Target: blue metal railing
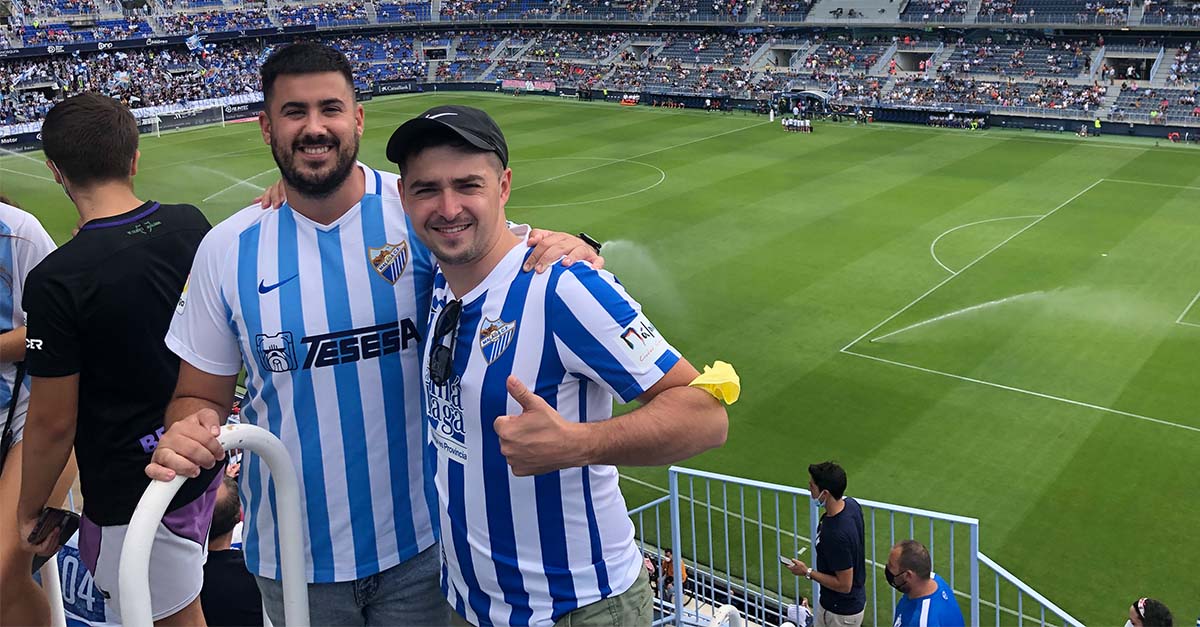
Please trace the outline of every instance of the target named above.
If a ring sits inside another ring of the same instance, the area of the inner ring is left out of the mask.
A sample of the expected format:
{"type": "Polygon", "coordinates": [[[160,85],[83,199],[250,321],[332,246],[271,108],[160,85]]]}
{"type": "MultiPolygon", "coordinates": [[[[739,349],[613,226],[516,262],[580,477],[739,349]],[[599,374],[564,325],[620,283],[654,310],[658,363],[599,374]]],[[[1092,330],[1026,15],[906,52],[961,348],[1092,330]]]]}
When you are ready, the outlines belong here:
{"type": "MultiPolygon", "coordinates": [[[[808,490],[673,466],[669,471],[667,494],[631,511],[641,549],[652,560],[666,548],[674,548],[671,574],[676,582],[684,581],[686,567],[689,601],[684,594],[660,595],[658,624],[706,624],[717,607],[733,604],[752,624],[769,625],[783,623],[788,603],[799,603],[802,582],[785,569],[778,557],[797,557],[813,565],[820,509],[808,490]]],[[[995,625],[1017,623],[1080,625],[1077,620],[979,552],[979,521],[973,518],[856,498],[864,513],[867,606],[863,624],[888,625],[898,596],[880,574],[892,545],[908,537],[921,541],[929,550],[934,568],[969,605],[969,624],[982,625],[981,605],[994,609],[995,625]],[[988,572],[995,577],[995,595],[988,601],[981,597],[981,579],[988,572]]],[[[812,583],[810,592],[814,607],[819,601],[819,585],[812,583]]]]}

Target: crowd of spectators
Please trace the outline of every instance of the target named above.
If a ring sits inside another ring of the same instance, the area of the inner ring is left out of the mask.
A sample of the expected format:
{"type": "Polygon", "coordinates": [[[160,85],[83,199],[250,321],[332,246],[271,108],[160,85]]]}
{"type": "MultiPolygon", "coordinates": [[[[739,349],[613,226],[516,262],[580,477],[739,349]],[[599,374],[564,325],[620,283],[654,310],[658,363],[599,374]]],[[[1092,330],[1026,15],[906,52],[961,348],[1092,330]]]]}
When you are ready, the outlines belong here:
{"type": "Polygon", "coordinates": [[[547,30],[542,33],[540,39],[531,46],[526,54],[541,59],[589,59],[593,61],[600,61],[611,55],[626,39],[626,34],[616,32],[606,33],[554,30],[547,30]]]}
{"type": "Polygon", "coordinates": [[[1189,42],[1178,49],[1168,69],[1167,84],[1172,86],[1193,83],[1200,77],[1200,43],[1189,42]]]}
{"type": "Polygon", "coordinates": [[[1173,3],[1169,0],[1165,2],[1157,3],[1152,0],[1147,0],[1144,12],[1143,23],[1183,26],[1200,26],[1200,2],[1190,1],[1173,3]]]}
{"type": "MultiPolygon", "coordinates": [[[[957,104],[1095,111],[1103,106],[1108,83],[1082,83],[1097,41],[1009,35],[975,41],[953,40],[956,52],[934,76],[897,74],[892,88],[882,70],[873,76],[884,50],[901,39],[884,37],[870,40],[814,35],[785,67],[746,68],[747,60],[766,43],[783,41],[761,33],[639,32],[552,29],[476,30],[441,31],[427,37],[406,33],[325,37],[351,58],[359,88],[370,89],[376,82],[400,80],[493,81],[507,78],[550,81],[566,86],[755,97],[792,87],[819,89],[844,102],[919,105],[957,104]]],[[[262,43],[227,42],[192,52],[181,46],[77,54],[38,59],[0,61],[0,83],[12,88],[0,97],[0,124],[38,120],[55,100],[91,88],[108,93],[134,107],[172,105],[257,91],[257,67],[266,52],[262,43]]],[[[1169,73],[1169,87],[1182,88],[1164,100],[1129,77],[1117,93],[1123,94],[1120,107],[1110,113],[1194,110],[1200,55],[1196,43],[1175,44],[1153,41],[1148,47],[1178,47],[1178,54],[1160,70],[1169,73]]],[[[193,32],[212,12],[171,21],[177,32],[193,32]]],[[[1101,79],[1116,73],[1107,65],[1098,72],[1101,79]]]]}
{"type": "Polygon", "coordinates": [[[245,29],[263,28],[271,26],[270,14],[263,8],[246,8],[235,12],[216,10],[197,13],[177,13],[160,16],[159,21],[164,33],[171,35],[216,32],[245,29]]]}
{"type": "Polygon", "coordinates": [[[58,99],[86,91],[105,93],[133,108],[184,103],[257,91],[260,83],[258,71],[261,48],[258,44],[245,45],[221,44],[204,56],[193,54],[183,48],[158,48],[122,51],[108,51],[77,56],[71,55],[28,60],[6,61],[0,65],[0,84],[17,87],[33,84],[51,86],[44,89],[32,90],[15,89],[0,96],[0,117],[5,125],[39,120],[53,103],[47,101],[47,92],[55,94],[58,99]]]}
{"type": "Polygon", "coordinates": [[[942,62],[939,73],[990,74],[1027,79],[1043,76],[1074,76],[1090,71],[1093,43],[1085,40],[1073,41],[1061,41],[1029,36],[1017,37],[1008,34],[1003,42],[991,37],[975,42],[960,41],[956,47],[956,58],[942,62]]]}
{"type": "Polygon", "coordinates": [[[905,8],[900,18],[905,21],[962,21],[967,13],[968,3],[964,0],[912,0],[905,8]]]}
{"type": "Polygon", "coordinates": [[[360,2],[324,2],[310,5],[283,4],[278,7],[277,12],[280,25],[287,26],[306,24],[331,25],[366,23],[367,19],[367,11],[365,5],[360,2]]]}
{"type": "Polygon", "coordinates": [[[777,21],[800,21],[804,19],[815,3],[815,0],[764,0],[761,11],[764,18],[777,21]]]}
{"type": "Polygon", "coordinates": [[[1099,109],[1108,89],[1098,84],[1086,85],[1072,85],[1065,79],[1046,78],[1036,82],[1020,82],[1014,79],[998,81],[978,80],[969,76],[940,75],[932,79],[922,75],[914,75],[898,78],[893,89],[883,96],[887,103],[920,106],[930,106],[952,104],[976,105],[1013,108],[1023,107],[1066,110],[1095,111],[1099,109]]]}
{"type": "Polygon", "coordinates": [[[635,21],[640,19],[650,7],[650,0],[551,0],[551,6],[561,12],[564,17],[578,19],[593,19],[635,21]]]}

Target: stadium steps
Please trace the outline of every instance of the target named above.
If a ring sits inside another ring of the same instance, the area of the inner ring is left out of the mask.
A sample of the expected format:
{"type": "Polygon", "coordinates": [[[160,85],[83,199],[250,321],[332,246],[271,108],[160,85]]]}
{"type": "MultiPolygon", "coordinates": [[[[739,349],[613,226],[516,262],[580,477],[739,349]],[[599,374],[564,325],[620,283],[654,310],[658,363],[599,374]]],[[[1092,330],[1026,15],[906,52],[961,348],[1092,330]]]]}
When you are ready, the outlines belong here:
{"type": "Polygon", "coordinates": [[[1136,3],[1132,3],[1128,8],[1128,16],[1127,25],[1134,26],[1141,24],[1145,13],[1145,2],[1138,2],[1136,3]]]}
{"type": "Polygon", "coordinates": [[[1174,48],[1165,48],[1163,52],[1162,61],[1153,77],[1146,83],[1146,87],[1157,89],[1167,87],[1167,81],[1170,75],[1170,66],[1176,56],[1181,51],[1176,47],[1174,48]]]}
{"type": "Polygon", "coordinates": [[[1119,85],[1106,87],[1106,94],[1100,105],[1097,109],[1097,113],[1101,113],[1111,111],[1113,106],[1115,105],[1121,94],[1121,91],[1119,85]]]}
{"type": "Polygon", "coordinates": [[[378,23],[378,15],[376,10],[376,6],[375,2],[365,2],[365,11],[366,9],[368,23],[378,23]]]}
{"type": "MultiPolygon", "coordinates": [[[[761,67],[761,59],[772,49],[772,45],[768,42],[764,42],[749,58],[744,66],[752,70],[761,67]]],[[[756,0],[755,7],[761,7],[762,0],[756,0]]],[[[752,8],[752,12],[756,9],[752,8]]]]}
{"type": "Polygon", "coordinates": [[[747,12],[747,17],[746,21],[749,23],[755,23],[759,21],[764,0],[754,0],[752,7],[747,12]]]}
{"type": "Polygon", "coordinates": [[[894,57],[898,50],[898,43],[893,43],[887,50],[880,54],[877,62],[870,70],[868,74],[874,76],[880,76],[887,75],[888,62],[894,57]]]}
{"type": "Polygon", "coordinates": [[[489,61],[493,61],[499,57],[506,50],[510,37],[506,37],[497,43],[497,45],[484,57],[489,61]]]}
{"type": "Polygon", "coordinates": [[[652,0],[652,1],[647,10],[636,18],[638,22],[646,22],[650,21],[650,17],[660,4],[661,0],[652,0]]]}
{"type": "Polygon", "coordinates": [[[956,44],[943,45],[939,52],[930,57],[931,62],[927,66],[926,76],[931,79],[937,78],[937,69],[943,63],[953,58],[956,48],[956,44]]]}
{"type": "Polygon", "coordinates": [[[977,17],[983,0],[968,0],[967,12],[964,17],[964,23],[973,23],[977,21],[977,17]]]}
{"type": "Polygon", "coordinates": [[[633,38],[627,38],[618,45],[614,47],[614,49],[609,56],[601,60],[600,59],[600,64],[606,66],[611,66],[615,64],[619,58],[620,54],[629,49],[633,41],[633,38]]]}

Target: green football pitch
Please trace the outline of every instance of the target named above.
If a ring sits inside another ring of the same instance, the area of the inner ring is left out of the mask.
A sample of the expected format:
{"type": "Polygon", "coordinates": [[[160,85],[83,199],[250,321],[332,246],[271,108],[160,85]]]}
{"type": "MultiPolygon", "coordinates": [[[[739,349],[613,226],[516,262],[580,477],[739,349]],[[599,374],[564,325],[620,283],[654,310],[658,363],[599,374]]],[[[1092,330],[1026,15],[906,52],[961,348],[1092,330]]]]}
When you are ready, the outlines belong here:
{"type": "MultiPolygon", "coordinates": [[[[1126,138],[1081,138],[1005,131],[965,132],[887,125],[818,124],[813,135],[788,134],[762,117],[659,110],[498,95],[428,94],[369,101],[361,160],[384,169],[386,139],[398,123],[436,103],[457,102],[485,107],[509,136],[515,178],[508,217],[542,227],[590,233],[605,241],[606,261],[669,339],[697,365],[721,358],[736,365],[743,380],[743,398],[732,409],[728,444],[685,465],[759,480],[804,486],[807,463],[835,458],[849,470],[850,495],[980,518],[982,551],[1086,623],[1118,625],[1137,596],[1152,595],[1171,605],[1180,625],[1199,614],[1200,496],[1200,151],[1126,138]]],[[[277,176],[256,124],[229,124],[144,138],[137,187],[141,197],[196,204],[216,222],[240,208],[277,176]]],[[[74,212],[36,154],[0,156],[0,190],[36,214],[60,243],[70,235],[74,212]]],[[[630,468],[624,490],[631,506],[662,496],[666,470],[630,468]]]]}

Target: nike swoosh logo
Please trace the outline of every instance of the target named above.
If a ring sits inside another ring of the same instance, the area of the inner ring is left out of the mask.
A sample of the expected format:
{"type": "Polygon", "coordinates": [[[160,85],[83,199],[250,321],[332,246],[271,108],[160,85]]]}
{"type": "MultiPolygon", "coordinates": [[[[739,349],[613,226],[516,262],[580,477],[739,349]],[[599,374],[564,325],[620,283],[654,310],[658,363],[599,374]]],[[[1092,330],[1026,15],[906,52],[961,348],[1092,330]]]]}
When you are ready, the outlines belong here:
{"type": "Polygon", "coordinates": [[[266,286],[261,279],[258,288],[259,293],[264,295],[278,288],[299,276],[297,274],[281,281],[270,286],[266,286]]]}

